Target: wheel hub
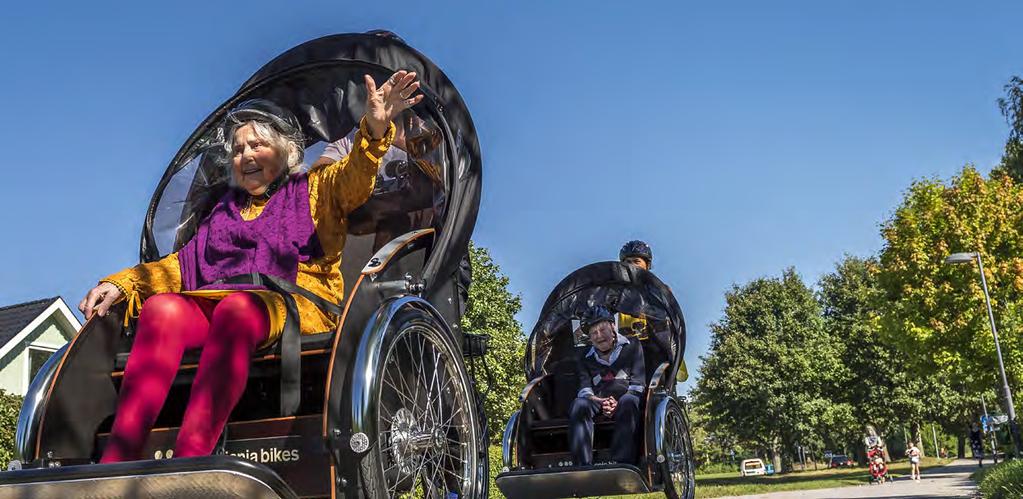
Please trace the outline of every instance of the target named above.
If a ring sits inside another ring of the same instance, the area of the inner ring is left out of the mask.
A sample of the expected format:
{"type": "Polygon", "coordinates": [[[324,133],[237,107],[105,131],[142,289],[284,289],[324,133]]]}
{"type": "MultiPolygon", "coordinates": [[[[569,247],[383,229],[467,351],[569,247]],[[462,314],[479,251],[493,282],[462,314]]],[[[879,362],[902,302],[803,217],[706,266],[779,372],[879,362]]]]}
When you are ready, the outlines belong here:
{"type": "Polygon", "coordinates": [[[479,430],[472,411],[476,410],[465,372],[457,366],[460,360],[443,336],[443,332],[416,325],[403,330],[390,345],[385,357],[378,413],[379,464],[386,486],[383,497],[400,497],[408,493],[429,499],[442,499],[452,491],[466,497],[474,497],[479,486],[476,476],[483,473],[477,463],[480,456],[476,440],[479,430]]]}
{"type": "Polygon", "coordinates": [[[414,414],[408,408],[401,408],[394,415],[391,430],[391,456],[401,473],[406,474],[413,472],[417,464],[428,451],[443,451],[445,440],[444,434],[439,427],[423,428],[418,425],[414,414]]]}

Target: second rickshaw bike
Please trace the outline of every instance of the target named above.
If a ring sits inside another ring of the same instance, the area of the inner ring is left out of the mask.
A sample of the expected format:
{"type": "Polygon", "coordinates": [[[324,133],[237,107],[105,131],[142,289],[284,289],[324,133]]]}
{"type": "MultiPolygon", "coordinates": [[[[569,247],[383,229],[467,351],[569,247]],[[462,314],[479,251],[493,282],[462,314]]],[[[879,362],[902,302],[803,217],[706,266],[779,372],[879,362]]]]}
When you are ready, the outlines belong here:
{"type": "Polygon", "coordinates": [[[670,499],[692,499],[695,492],[694,464],[685,399],[677,393],[677,377],[684,372],[685,326],[682,312],[671,290],[650,271],[617,262],[600,262],[580,268],[563,279],[549,295],[529,338],[524,361],[526,384],[520,395],[521,408],[509,418],[502,439],[503,468],[496,480],[501,491],[511,499],[634,494],[662,491],[670,499]],[[590,347],[578,327],[579,319],[587,309],[596,304],[619,314],[618,331],[638,338],[644,353],[647,385],[643,395],[642,424],[637,437],[641,442],[637,465],[610,462],[610,446],[614,423],[609,418],[597,418],[593,437],[594,466],[575,466],[568,445],[569,409],[579,390],[576,359],[590,347]]]}

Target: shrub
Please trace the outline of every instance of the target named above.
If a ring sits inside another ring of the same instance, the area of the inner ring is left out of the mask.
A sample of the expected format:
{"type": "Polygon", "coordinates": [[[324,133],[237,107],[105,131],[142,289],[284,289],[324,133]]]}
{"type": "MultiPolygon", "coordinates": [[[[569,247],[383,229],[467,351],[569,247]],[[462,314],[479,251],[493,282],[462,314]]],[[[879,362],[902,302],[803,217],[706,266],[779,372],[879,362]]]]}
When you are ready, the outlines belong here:
{"type": "Polygon", "coordinates": [[[983,497],[987,499],[1014,499],[1023,497],[1023,460],[1014,460],[1001,463],[979,476],[979,489],[983,497]]]}
{"type": "Polygon", "coordinates": [[[6,469],[6,465],[14,458],[15,436],[17,421],[22,402],[22,397],[8,393],[0,388],[0,465],[2,469],[6,469]]]}
{"type": "Polygon", "coordinates": [[[697,473],[702,474],[714,474],[734,472],[738,475],[739,465],[737,460],[736,464],[713,462],[700,464],[697,470],[697,473]]]}

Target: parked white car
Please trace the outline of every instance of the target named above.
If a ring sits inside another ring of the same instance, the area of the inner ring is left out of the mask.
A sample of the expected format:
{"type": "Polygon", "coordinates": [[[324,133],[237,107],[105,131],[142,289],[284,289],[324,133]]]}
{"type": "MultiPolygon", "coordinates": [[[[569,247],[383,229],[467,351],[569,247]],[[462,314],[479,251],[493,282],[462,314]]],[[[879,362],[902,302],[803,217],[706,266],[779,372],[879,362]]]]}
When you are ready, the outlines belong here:
{"type": "Polygon", "coordinates": [[[766,468],[764,462],[758,458],[748,459],[742,461],[740,468],[740,473],[742,477],[761,475],[766,475],[766,468]]]}

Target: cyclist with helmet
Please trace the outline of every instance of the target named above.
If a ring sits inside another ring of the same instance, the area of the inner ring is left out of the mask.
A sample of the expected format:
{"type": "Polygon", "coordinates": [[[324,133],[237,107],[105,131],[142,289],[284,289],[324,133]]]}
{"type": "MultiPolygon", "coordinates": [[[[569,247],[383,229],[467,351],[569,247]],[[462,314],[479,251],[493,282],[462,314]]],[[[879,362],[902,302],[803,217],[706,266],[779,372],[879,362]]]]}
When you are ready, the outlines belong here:
{"type": "MultiPolygon", "coordinates": [[[[619,262],[630,265],[649,271],[652,267],[652,251],[648,244],[640,240],[631,240],[624,244],[620,250],[619,255],[619,262]]],[[[648,335],[647,327],[648,325],[647,320],[643,317],[636,317],[622,313],[619,316],[619,325],[622,332],[628,336],[635,336],[641,339],[646,339],[648,335]]]]}
{"type": "Polygon", "coordinates": [[[209,455],[246,386],[251,355],[262,345],[268,345],[281,336],[289,307],[295,309],[301,334],[333,330],[336,318],[319,309],[312,301],[340,302],[343,289],[339,260],[345,241],[348,214],[371,197],[380,161],[392,142],[395,132],[392,120],[424,97],[412,95],[420,88],[414,72],[398,71],[379,87],[366,75],[367,101],[354,152],[338,161],[303,173],[299,170],[305,144],[297,117],[268,100],[246,101],[228,113],[225,125],[231,159],[231,188],[212,208],[189,241],[177,251],[160,260],[135,266],[102,279],[78,305],[88,319],[106,316],[114,303],[127,298],[129,315],[141,307],[132,348],[126,365],[111,435],[100,462],[114,462],[140,459],[143,447],[166,398],[186,350],[202,350],[175,447],[175,457],[209,455]],[[259,285],[229,284],[224,279],[248,273],[263,273],[301,292],[282,296],[259,285]],[[286,297],[294,301],[294,307],[286,305],[286,297]]]}
{"type": "MultiPolygon", "coordinates": [[[[619,253],[619,261],[624,264],[635,266],[648,271],[652,270],[652,250],[648,244],[640,240],[631,240],[623,245],[619,253]]],[[[618,319],[620,331],[627,336],[645,340],[652,334],[657,334],[651,330],[649,322],[645,316],[636,317],[620,312],[618,319]]],[[[688,372],[685,361],[682,360],[678,374],[678,381],[686,381],[688,377],[688,372]]]]}
{"type": "Polygon", "coordinates": [[[581,316],[581,328],[588,336],[591,346],[578,361],[577,369],[580,388],[570,410],[569,446],[576,465],[586,466],[592,464],[593,419],[599,415],[615,420],[615,428],[612,444],[612,458],[615,462],[634,463],[636,459],[636,435],[640,420],[640,403],[645,384],[645,367],[643,350],[636,339],[630,340],[616,331],[613,313],[601,306],[593,306],[581,316]]]}
{"type": "Polygon", "coordinates": [[[652,251],[648,244],[640,240],[631,240],[623,245],[619,253],[619,260],[620,262],[636,266],[646,270],[652,270],[652,251]]]}

